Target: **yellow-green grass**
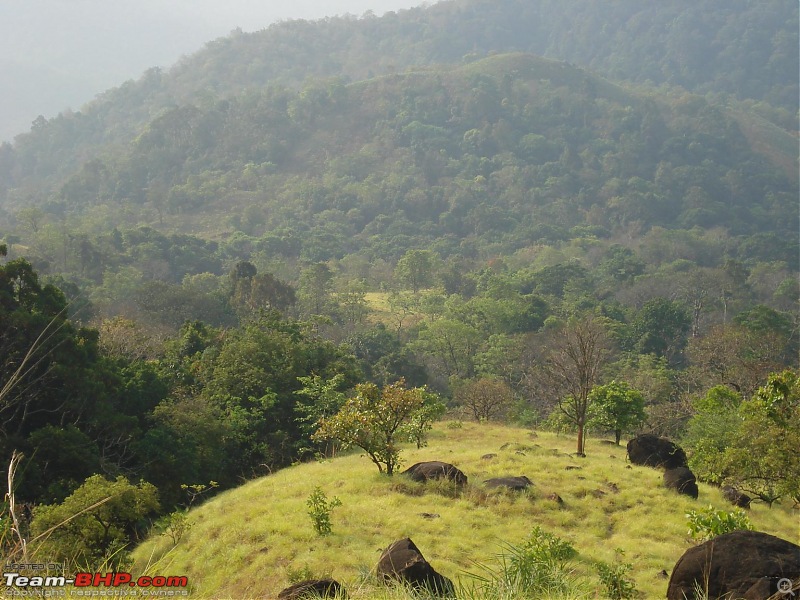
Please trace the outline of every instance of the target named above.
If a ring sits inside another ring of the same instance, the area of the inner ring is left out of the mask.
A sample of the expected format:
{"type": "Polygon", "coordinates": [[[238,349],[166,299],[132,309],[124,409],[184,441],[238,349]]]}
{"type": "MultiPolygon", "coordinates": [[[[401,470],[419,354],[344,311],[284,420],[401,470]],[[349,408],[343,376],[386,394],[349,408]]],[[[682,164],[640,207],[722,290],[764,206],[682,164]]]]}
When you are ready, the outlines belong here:
{"type": "MultiPolygon", "coordinates": [[[[373,323],[382,323],[389,328],[398,328],[398,321],[401,317],[400,313],[393,311],[389,301],[389,292],[376,292],[374,291],[365,293],[364,299],[369,311],[368,320],[373,323]]],[[[402,328],[409,328],[419,323],[424,317],[423,313],[417,309],[411,309],[408,314],[402,315],[402,328]]],[[[440,290],[429,288],[418,291],[420,298],[429,295],[441,292],[440,290]]]]}
{"type": "Polygon", "coordinates": [[[370,313],[370,319],[374,322],[381,322],[389,326],[391,319],[391,309],[388,300],[388,293],[384,292],[366,292],[364,298],[370,313]]]}
{"type": "MultiPolygon", "coordinates": [[[[493,567],[505,544],[522,543],[535,525],[572,543],[578,552],[577,573],[589,580],[589,597],[603,597],[595,569],[596,560],[613,562],[616,548],[624,550],[624,560],[633,564],[631,575],[644,598],[665,597],[667,581],[658,575],[663,569],[669,573],[681,554],[694,543],[688,536],[685,512],[711,505],[732,510],[716,488],[701,483],[698,501],[662,488],[662,471],[628,464],[624,447],[596,439],[588,440],[586,458],[575,457],[573,438],[498,425],[466,423],[457,429],[442,423],[431,433],[428,448],[405,447],[403,457],[406,466],[425,459],[452,462],[469,476],[469,486],[459,493],[440,485],[426,487],[400,476],[386,477],[358,451],[326,461],[298,465],[226,492],[190,513],[191,528],[175,547],[168,536],[153,537],[134,551],[135,571],[188,576],[195,598],[242,598],[273,597],[299,575],[331,576],[343,583],[352,598],[402,598],[402,593],[380,591],[368,577],[384,548],[397,539],[410,536],[436,570],[457,582],[470,584],[468,573],[483,573],[481,565],[493,567]],[[317,485],[330,497],[338,497],[343,504],[331,511],[333,533],[325,537],[316,536],[305,503],[317,485]],[[535,483],[530,493],[490,493],[480,483],[489,477],[526,475],[535,483]],[[553,492],[561,495],[563,506],[546,497],[553,492]],[[439,515],[427,519],[422,513],[439,515]]],[[[798,512],[789,506],[755,505],[749,513],[754,528],[799,543],[798,512]]]]}

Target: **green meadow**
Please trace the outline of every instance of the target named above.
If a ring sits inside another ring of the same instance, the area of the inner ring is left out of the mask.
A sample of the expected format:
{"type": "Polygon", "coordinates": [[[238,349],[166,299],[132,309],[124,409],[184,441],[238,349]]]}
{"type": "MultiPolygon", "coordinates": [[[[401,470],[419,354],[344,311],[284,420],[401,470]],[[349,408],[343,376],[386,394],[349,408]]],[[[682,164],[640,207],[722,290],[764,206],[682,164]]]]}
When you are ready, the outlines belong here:
{"type": "MultiPolygon", "coordinates": [[[[662,488],[662,471],[628,464],[624,445],[590,437],[585,458],[575,457],[573,437],[491,424],[442,422],[431,433],[427,448],[406,447],[402,455],[405,467],[425,459],[451,462],[469,476],[469,485],[460,491],[443,484],[424,486],[399,475],[385,476],[357,450],[323,461],[300,464],[225,492],[189,512],[189,528],[176,543],[167,535],[152,536],[133,552],[135,573],[188,576],[194,598],[272,598],[292,582],[309,577],[333,577],[343,584],[352,598],[406,598],[402,590],[387,590],[376,583],[372,573],[382,550],[397,539],[409,536],[436,570],[453,580],[464,596],[479,577],[500,566],[499,557],[510,545],[522,543],[536,526],[571,543],[577,551],[573,576],[581,582],[579,597],[604,598],[596,567],[598,561],[612,563],[619,559],[633,565],[629,574],[642,598],[665,598],[667,582],[661,571],[669,573],[681,554],[695,542],[689,537],[685,512],[709,506],[733,510],[716,488],[701,483],[698,501],[662,488]],[[317,536],[308,513],[307,498],[317,486],[342,504],[331,511],[332,534],[317,536]],[[489,477],[526,475],[535,484],[525,493],[489,491],[481,483],[489,477]],[[564,503],[548,497],[557,493],[564,503]]],[[[748,513],[754,528],[799,543],[798,511],[787,503],[771,508],[756,503],[748,513]]]]}

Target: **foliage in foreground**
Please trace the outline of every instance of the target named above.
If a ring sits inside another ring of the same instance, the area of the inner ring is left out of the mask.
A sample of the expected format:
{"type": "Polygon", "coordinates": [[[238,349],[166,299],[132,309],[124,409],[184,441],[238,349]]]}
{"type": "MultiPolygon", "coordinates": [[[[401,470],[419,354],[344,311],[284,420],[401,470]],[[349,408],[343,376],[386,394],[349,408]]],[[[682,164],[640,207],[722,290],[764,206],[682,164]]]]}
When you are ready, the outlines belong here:
{"type": "MultiPolygon", "coordinates": [[[[636,590],[634,581],[629,578],[628,574],[632,567],[632,563],[624,563],[619,560],[612,564],[606,563],[601,561],[597,565],[597,570],[601,583],[605,589],[606,597],[612,600],[628,600],[636,597],[636,590]]],[[[617,556],[622,556],[623,552],[621,549],[616,549],[617,556]]]]}
{"type": "Polygon", "coordinates": [[[716,510],[710,504],[708,507],[697,511],[693,510],[686,514],[688,521],[689,533],[693,538],[703,542],[723,534],[738,530],[752,530],[753,526],[744,511],[740,509],[730,512],[722,510],[716,510]]]}
{"type": "Polygon", "coordinates": [[[520,544],[508,544],[498,558],[497,568],[482,565],[483,574],[471,575],[473,580],[472,585],[464,587],[464,596],[468,598],[552,597],[580,597],[586,593],[587,582],[575,574],[575,566],[572,561],[578,553],[570,543],[536,526],[531,532],[527,540],[520,544]]]}
{"type": "Polygon", "coordinates": [[[51,561],[67,563],[82,568],[96,567],[101,564],[117,568],[126,558],[125,548],[131,541],[132,533],[143,525],[143,520],[158,511],[159,503],[156,488],[147,482],[132,485],[123,475],[109,481],[100,475],[93,475],[61,504],[36,507],[31,525],[31,535],[44,538],[39,551],[51,561]]]}

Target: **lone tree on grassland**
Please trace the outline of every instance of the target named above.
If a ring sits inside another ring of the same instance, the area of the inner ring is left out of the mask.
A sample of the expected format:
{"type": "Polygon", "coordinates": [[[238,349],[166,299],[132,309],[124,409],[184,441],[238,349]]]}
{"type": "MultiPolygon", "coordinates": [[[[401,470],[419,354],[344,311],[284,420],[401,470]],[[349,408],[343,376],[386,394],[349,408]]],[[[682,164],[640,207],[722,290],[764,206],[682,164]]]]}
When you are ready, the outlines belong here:
{"type": "Polygon", "coordinates": [[[589,416],[592,423],[614,431],[616,444],[619,445],[622,432],[631,430],[639,426],[645,419],[644,407],[645,403],[642,393],[632,388],[625,382],[612,381],[608,384],[594,387],[589,395],[589,416]]]}
{"type": "Polygon", "coordinates": [[[598,382],[601,368],[604,364],[610,352],[609,337],[603,324],[596,319],[585,318],[572,321],[555,333],[552,344],[543,365],[545,378],[559,398],[558,405],[562,412],[578,429],[577,455],[585,456],[585,429],[588,418],[589,394],[598,382]]]}
{"type": "Polygon", "coordinates": [[[400,462],[400,442],[415,441],[420,445],[428,421],[436,416],[437,411],[427,411],[429,403],[438,402],[435,395],[428,393],[422,388],[406,388],[402,379],[381,389],[370,383],[356,385],[354,396],[348,399],[337,413],[319,421],[319,428],[311,438],[317,440],[338,439],[344,447],[355,446],[362,448],[382,473],[393,474],[400,462]]]}

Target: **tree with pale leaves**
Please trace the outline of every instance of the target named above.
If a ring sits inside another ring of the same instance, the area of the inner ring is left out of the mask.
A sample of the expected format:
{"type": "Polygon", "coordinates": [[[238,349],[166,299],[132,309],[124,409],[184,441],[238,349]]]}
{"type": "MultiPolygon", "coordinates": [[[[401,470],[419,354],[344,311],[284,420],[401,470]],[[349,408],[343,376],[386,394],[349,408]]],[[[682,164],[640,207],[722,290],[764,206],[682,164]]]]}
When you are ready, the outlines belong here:
{"type": "Polygon", "coordinates": [[[355,446],[364,450],[381,473],[393,474],[400,463],[401,443],[414,440],[419,444],[421,432],[426,431],[419,418],[425,414],[426,402],[433,396],[421,388],[406,388],[403,379],[381,388],[371,383],[360,384],[356,386],[354,395],[348,399],[336,414],[320,420],[318,429],[312,438],[316,440],[337,439],[344,447],[355,446]]]}

